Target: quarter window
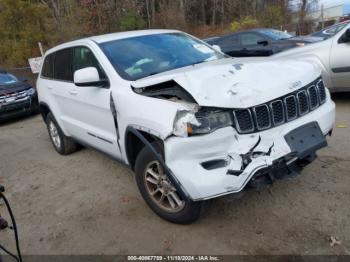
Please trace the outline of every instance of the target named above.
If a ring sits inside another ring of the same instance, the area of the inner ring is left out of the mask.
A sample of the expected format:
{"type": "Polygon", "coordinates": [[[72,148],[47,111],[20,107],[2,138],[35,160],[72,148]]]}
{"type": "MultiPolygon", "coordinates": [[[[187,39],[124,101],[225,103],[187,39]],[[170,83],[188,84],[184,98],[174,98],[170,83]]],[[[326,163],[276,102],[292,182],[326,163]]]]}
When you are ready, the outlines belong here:
{"type": "Polygon", "coordinates": [[[73,49],[69,48],[68,49],[64,49],[56,52],[55,58],[54,61],[54,78],[58,80],[71,81],[73,81],[72,65],[71,60],[72,62],[72,50],[73,49]]]}
{"type": "Polygon", "coordinates": [[[54,54],[47,55],[44,61],[42,70],[41,75],[42,76],[48,78],[53,78],[53,70],[54,54]]]}

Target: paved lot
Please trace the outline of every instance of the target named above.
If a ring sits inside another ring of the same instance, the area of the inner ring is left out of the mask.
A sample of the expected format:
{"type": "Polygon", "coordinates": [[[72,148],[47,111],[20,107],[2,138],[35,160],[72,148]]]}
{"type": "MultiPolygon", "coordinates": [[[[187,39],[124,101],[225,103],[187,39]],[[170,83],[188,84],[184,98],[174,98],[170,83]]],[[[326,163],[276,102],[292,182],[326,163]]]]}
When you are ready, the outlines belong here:
{"type": "MultiPolygon", "coordinates": [[[[6,185],[7,195],[13,206],[19,228],[21,246],[24,254],[204,254],[350,254],[350,149],[350,95],[337,95],[335,99],[337,104],[337,124],[345,124],[348,128],[335,128],[333,137],[329,140],[330,146],[319,153],[320,158],[307,168],[302,175],[291,181],[282,181],[275,184],[271,189],[260,192],[250,192],[238,200],[217,199],[211,202],[211,206],[206,216],[196,223],[188,226],[181,226],[168,223],[157,217],[146,205],[138,193],[132,173],[128,168],[91,149],[84,149],[69,156],[59,156],[52,147],[41,117],[36,116],[0,125],[0,184],[6,185]],[[337,237],[341,243],[332,247],[329,241],[330,236],[337,237]]],[[[0,232],[0,243],[14,250],[12,231],[0,232]]],[[[4,207],[0,205],[0,213],[7,218],[4,207]]]]}

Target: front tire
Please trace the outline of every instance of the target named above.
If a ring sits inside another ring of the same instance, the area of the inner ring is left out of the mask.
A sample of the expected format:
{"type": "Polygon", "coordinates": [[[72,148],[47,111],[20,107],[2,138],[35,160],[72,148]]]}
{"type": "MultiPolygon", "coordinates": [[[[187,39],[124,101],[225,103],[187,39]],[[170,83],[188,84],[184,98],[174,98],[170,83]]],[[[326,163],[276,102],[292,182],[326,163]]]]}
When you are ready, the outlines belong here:
{"type": "MultiPolygon", "coordinates": [[[[167,177],[160,164],[150,149],[144,147],[138,155],[135,164],[136,182],[142,196],[151,209],[158,215],[168,221],[179,224],[188,224],[194,222],[200,217],[202,206],[202,202],[194,202],[188,199],[182,199],[180,195],[176,190],[167,177]]],[[[154,142],[152,145],[157,149],[157,146],[154,142]]]]}
{"type": "Polygon", "coordinates": [[[46,123],[50,139],[55,149],[59,154],[63,155],[67,155],[72,153],[76,151],[77,149],[77,144],[70,138],[64,135],[64,134],[53,116],[52,113],[49,113],[46,118],[46,123]]]}

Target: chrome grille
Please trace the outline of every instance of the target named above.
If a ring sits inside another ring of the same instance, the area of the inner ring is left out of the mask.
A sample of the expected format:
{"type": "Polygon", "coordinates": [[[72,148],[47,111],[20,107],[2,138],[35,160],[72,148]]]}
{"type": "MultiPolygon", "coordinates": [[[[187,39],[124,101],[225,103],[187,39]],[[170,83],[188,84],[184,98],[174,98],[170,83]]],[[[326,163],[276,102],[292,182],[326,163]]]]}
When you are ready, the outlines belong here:
{"type": "Polygon", "coordinates": [[[12,98],[14,101],[15,102],[18,100],[20,100],[29,96],[28,91],[30,89],[26,90],[25,90],[8,94],[2,95],[0,95],[0,104],[2,103],[6,103],[6,101],[12,98]]]}
{"type": "Polygon", "coordinates": [[[275,100],[251,108],[234,110],[234,116],[236,128],[239,133],[250,133],[265,130],[275,126],[277,126],[302,116],[317,108],[326,101],[326,90],[322,80],[318,78],[316,81],[305,87],[297,91],[275,100]]]}

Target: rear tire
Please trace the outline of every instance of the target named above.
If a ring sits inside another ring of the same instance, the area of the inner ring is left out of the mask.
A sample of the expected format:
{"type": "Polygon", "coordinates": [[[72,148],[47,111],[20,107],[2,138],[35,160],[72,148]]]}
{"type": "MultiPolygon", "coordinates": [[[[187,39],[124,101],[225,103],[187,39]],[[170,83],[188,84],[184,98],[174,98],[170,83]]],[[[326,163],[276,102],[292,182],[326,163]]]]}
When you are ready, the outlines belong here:
{"type": "Polygon", "coordinates": [[[76,151],[78,147],[77,143],[76,143],[70,138],[66,136],[65,136],[54,117],[53,117],[52,113],[48,113],[47,117],[46,118],[46,123],[50,139],[55,149],[59,154],[63,155],[67,155],[72,153],[76,151]]]}
{"type": "MultiPolygon", "coordinates": [[[[145,147],[139,152],[135,164],[136,183],[143,198],[150,208],[160,217],[170,222],[180,224],[189,224],[197,220],[200,216],[203,202],[195,202],[189,199],[181,199],[180,195],[176,191],[176,190],[167,178],[165,173],[164,173],[160,164],[149,148],[145,147]]],[[[157,143],[151,144],[158,150],[157,143]]]]}

